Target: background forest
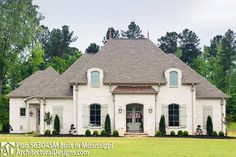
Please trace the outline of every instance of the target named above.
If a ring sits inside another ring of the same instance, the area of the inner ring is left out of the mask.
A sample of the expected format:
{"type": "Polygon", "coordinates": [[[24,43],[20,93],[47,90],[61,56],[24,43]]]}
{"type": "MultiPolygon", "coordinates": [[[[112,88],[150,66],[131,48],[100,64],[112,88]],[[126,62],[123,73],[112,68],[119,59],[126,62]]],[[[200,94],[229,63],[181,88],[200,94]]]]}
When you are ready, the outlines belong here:
{"type": "MultiPolygon", "coordinates": [[[[41,21],[45,18],[38,11],[39,6],[33,4],[31,0],[2,0],[0,3],[0,124],[4,121],[8,121],[9,115],[9,103],[6,95],[11,91],[18,87],[18,83],[20,82],[38,70],[42,70],[50,66],[61,74],[82,55],[82,52],[76,48],[70,45],[79,38],[65,25],[60,28],[56,28],[49,30],[47,26],[41,25],[41,21]]],[[[216,34],[214,38],[210,40],[210,45],[200,46],[200,40],[196,33],[186,28],[181,32],[167,32],[155,41],[160,48],[166,53],[172,53],[179,57],[184,62],[190,66],[224,92],[231,96],[227,103],[227,122],[236,121],[236,37],[236,33],[232,30],[226,30],[225,34],[216,34]]],[[[104,44],[111,38],[127,38],[132,39],[141,38],[148,38],[148,35],[145,37],[140,28],[133,20],[128,26],[127,30],[117,30],[113,27],[108,28],[102,40],[104,44]]],[[[91,43],[87,48],[85,53],[98,53],[100,46],[95,43],[91,43]]]]}

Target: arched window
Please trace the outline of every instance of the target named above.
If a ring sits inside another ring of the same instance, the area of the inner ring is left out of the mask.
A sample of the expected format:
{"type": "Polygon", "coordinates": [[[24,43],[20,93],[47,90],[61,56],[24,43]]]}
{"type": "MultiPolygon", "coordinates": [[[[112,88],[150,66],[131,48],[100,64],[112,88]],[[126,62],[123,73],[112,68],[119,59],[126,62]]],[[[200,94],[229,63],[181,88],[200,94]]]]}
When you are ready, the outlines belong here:
{"type": "Polygon", "coordinates": [[[179,105],[175,104],[172,104],[168,106],[168,112],[169,114],[168,113],[169,117],[169,126],[179,126],[179,105]]]}
{"type": "Polygon", "coordinates": [[[91,74],[91,87],[98,88],[100,85],[100,73],[97,71],[92,71],[91,74]]]}
{"type": "Polygon", "coordinates": [[[101,124],[101,106],[98,104],[94,104],[90,105],[90,124],[93,126],[100,126],[101,124]]]}
{"type": "Polygon", "coordinates": [[[178,86],[178,72],[175,71],[171,71],[169,74],[169,79],[170,77],[169,82],[170,86],[174,86],[174,87],[178,86]]]}

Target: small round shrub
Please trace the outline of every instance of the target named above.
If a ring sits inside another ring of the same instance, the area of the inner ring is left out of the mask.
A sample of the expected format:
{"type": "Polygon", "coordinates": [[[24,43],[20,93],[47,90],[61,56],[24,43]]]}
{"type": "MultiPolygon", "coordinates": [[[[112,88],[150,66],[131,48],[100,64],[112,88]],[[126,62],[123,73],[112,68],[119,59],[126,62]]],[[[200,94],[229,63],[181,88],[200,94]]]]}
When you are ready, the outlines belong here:
{"type": "Polygon", "coordinates": [[[106,136],[106,134],[105,130],[102,130],[101,132],[101,136],[106,136]]]}
{"type": "Polygon", "coordinates": [[[173,131],[171,131],[170,134],[171,136],[175,136],[175,132],[173,131]]]}
{"type": "Polygon", "coordinates": [[[183,136],[188,136],[188,131],[184,131],[183,134],[183,136]]]}
{"type": "Polygon", "coordinates": [[[59,135],[58,134],[57,130],[53,130],[52,133],[53,136],[59,135]]]}
{"type": "Polygon", "coordinates": [[[179,135],[177,136],[183,136],[183,131],[181,130],[179,130],[177,134],[179,135]]]}
{"type": "Polygon", "coordinates": [[[217,132],[215,131],[213,131],[212,136],[216,136],[215,137],[217,136],[217,132]]]}
{"type": "Polygon", "coordinates": [[[98,136],[98,131],[95,130],[93,133],[93,136],[98,136]]]}
{"type": "Polygon", "coordinates": [[[50,134],[51,136],[51,132],[48,128],[45,132],[45,135],[49,136],[50,134]]]}
{"type": "Polygon", "coordinates": [[[222,131],[220,131],[218,135],[221,137],[224,137],[224,132],[222,131]]]}
{"type": "Polygon", "coordinates": [[[162,136],[162,135],[160,131],[157,131],[155,135],[155,137],[159,137],[162,136]]]}
{"type": "Polygon", "coordinates": [[[113,130],[113,136],[115,137],[119,137],[119,133],[116,129],[114,132],[113,130]]]}
{"type": "Polygon", "coordinates": [[[4,121],[2,125],[2,132],[5,133],[9,133],[10,131],[10,126],[8,122],[6,121],[4,121]]]}
{"type": "Polygon", "coordinates": [[[85,132],[86,137],[87,136],[91,136],[91,131],[87,129],[85,132]]]}

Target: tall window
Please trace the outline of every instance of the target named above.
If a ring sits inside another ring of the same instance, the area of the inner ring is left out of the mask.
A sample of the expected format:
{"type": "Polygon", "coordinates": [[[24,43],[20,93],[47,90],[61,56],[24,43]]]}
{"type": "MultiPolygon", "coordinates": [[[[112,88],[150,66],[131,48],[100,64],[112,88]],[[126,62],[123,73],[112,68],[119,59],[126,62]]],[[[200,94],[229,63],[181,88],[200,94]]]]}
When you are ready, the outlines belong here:
{"type": "Polygon", "coordinates": [[[169,126],[179,126],[179,105],[175,104],[172,104],[168,106],[169,120],[169,126]]]}
{"type": "Polygon", "coordinates": [[[98,88],[100,85],[100,73],[97,71],[92,71],[91,74],[91,87],[98,88]]]}
{"type": "Polygon", "coordinates": [[[171,71],[170,74],[169,78],[170,76],[169,84],[170,82],[170,86],[174,86],[174,87],[178,86],[178,72],[174,71],[171,71]]]}
{"type": "Polygon", "coordinates": [[[98,104],[92,104],[90,107],[90,124],[93,126],[100,126],[101,124],[101,106],[98,104]]]}

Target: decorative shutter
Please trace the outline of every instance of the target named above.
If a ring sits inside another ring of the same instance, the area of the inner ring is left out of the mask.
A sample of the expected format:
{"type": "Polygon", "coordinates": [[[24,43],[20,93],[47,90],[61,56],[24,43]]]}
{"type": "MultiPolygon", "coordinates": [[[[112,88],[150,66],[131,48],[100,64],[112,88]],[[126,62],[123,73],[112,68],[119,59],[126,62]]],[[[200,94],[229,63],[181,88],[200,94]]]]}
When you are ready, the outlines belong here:
{"type": "Polygon", "coordinates": [[[168,112],[168,105],[164,104],[162,104],[161,108],[162,106],[162,114],[160,114],[165,116],[165,122],[166,126],[169,126],[169,122],[168,117],[169,119],[168,112]]]}
{"type": "Polygon", "coordinates": [[[213,118],[213,111],[212,106],[203,106],[203,128],[206,129],[207,117],[210,116],[211,116],[212,120],[213,118]]]}
{"type": "Polygon", "coordinates": [[[182,104],[180,107],[180,127],[182,128],[186,128],[187,122],[186,123],[187,119],[186,106],[186,104],[182,104]]]}
{"type": "MultiPolygon", "coordinates": [[[[103,127],[105,123],[105,118],[108,113],[108,104],[105,104],[101,105],[101,126],[103,127]]],[[[110,115],[109,114],[109,116],[110,116],[110,115]]]]}
{"type": "Polygon", "coordinates": [[[83,118],[83,126],[84,128],[88,128],[90,124],[90,106],[86,104],[83,104],[83,114],[82,112],[83,118]]]}

